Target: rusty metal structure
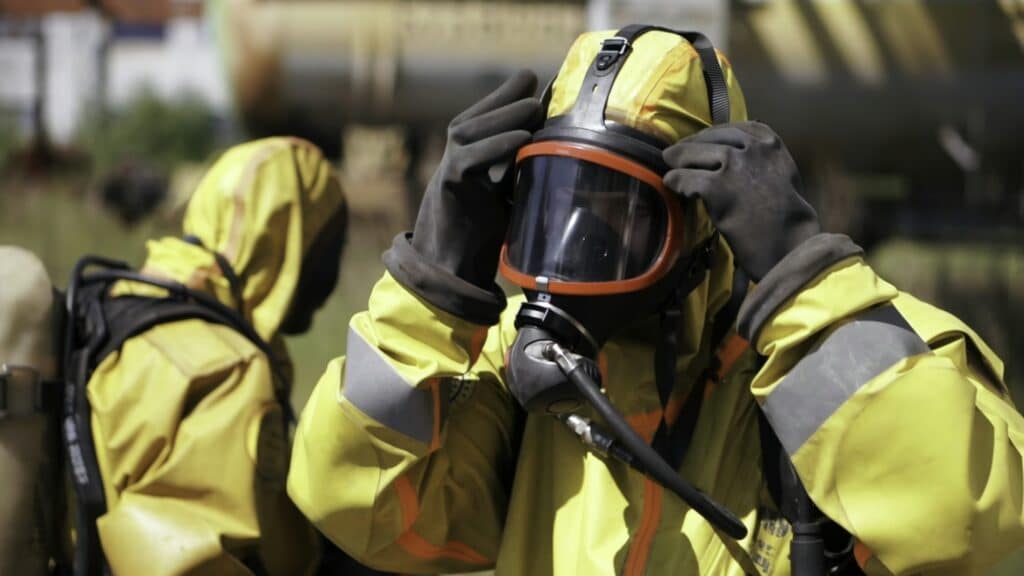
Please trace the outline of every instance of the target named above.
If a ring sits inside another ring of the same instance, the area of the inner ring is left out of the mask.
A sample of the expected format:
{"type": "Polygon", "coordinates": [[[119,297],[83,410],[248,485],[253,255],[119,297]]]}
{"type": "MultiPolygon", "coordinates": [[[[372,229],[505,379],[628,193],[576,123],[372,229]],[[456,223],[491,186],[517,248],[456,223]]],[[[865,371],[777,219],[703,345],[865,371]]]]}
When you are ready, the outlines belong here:
{"type": "Polygon", "coordinates": [[[209,8],[217,30],[238,111],[245,125],[259,133],[296,130],[329,150],[337,150],[342,127],[348,124],[403,124],[414,130],[433,128],[444,123],[514,70],[527,65],[543,76],[554,75],[569,44],[584,27],[583,2],[462,2],[363,0],[324,2],[312,0],[286,1],[222,0],[209,8]]]}

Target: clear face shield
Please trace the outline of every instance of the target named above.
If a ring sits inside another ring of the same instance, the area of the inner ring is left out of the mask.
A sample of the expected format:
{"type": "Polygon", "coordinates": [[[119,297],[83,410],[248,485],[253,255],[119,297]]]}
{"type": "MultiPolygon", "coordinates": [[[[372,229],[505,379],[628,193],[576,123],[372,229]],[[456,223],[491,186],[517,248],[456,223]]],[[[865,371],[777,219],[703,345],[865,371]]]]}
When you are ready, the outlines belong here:
{"type": "Polygon", "coordinates": [[[679,201],[664,188],[659,175],[635,162],[597,147],[565,142],[542,142],[522,148],[518,160],[513,213],[500,267],[502,275],[523,288],[556,294],[579,295],[597,295],[633,292],[649,286],[665,275],[678,256],[682,241],[682,210],[679,201]]]}

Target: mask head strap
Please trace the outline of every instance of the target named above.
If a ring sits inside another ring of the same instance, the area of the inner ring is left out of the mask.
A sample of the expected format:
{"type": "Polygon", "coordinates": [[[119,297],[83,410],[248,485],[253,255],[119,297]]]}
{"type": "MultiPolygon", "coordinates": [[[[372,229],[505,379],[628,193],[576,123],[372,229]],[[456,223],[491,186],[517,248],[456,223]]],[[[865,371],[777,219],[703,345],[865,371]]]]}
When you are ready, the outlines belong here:
{"type": "Polygon", "coordinates": [[[716,55],[714,47],[708,38],[700,32],[686,31],[688,32],[677,32],[693,46],[701,60],[703,73],[707,89],[712,121],[714,125],[728,123],[730,119],[730,108],[728,91],[725,77],[716,55]]]}
{"type": "Polygon", "coordinates": [[[682,31],[651,25],[630,25],[619,30],[613,37],[605,39],[593,63],[589,68],[580,91],[580,96],[589,94],[589,97],[578,97],[577,101],[569,115],[573,125],[594,129],[603,129],[605,125],[605,111],[612,86],[619,72],[632,51],[635,40],[649,31],[660,31],[678,35],[690,43],[699,56],[706,85],[712,124],[728,123],[730,115],[728,92],[723,72],[717,58],[714,47],[708,38],[700,32],[682,31]]]}
{"type": "MultiPolygon", "coordinates": [[[[632,157],[657,170],[664,169],[660,153],[665,143],[640,131],[606,120],[605,113],[614,81],[631,53],[636,39],[649,31],[661,31],[679,35],[691,44],[699,56],[706,85],[712,124],[726,123],[731,118],[727,85],[713,46],[703,33],[679,31],[657,26],[643,25],[631,25],[620,29],[614,36],[604,40],[582,83],[575,104],[566,114],[549,119],[534,140],[563,139],[595,144],[632,157]],[[609,131],[628,138],[607,138],[609,131]]],[[[555,78],[551,80],[541,97],[543,109],[547,111],[555,78]]]]}

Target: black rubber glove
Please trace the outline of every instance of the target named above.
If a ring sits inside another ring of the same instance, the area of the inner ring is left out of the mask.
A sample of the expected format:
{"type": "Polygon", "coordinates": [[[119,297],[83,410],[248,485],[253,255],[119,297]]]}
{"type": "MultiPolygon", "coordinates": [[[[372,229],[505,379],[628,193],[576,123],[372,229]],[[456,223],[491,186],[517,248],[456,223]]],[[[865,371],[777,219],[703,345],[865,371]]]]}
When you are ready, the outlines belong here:
{"type": "Polygon", "coordinates": [[[534,73],[524,70],[515,74],[493,92],[453,119],[448,128],[448,139],[443,157],[425,192],[411,238],[401,234],[384,257],[385,265],[399,282],[439,308],[471,321],[488,324],[494,323],[504,305],[504,296],[494,281],[499,257],[509,218],[509,200],[514,172],[514,156],[518,149],[529,141],[533,130],[540,127],[542,120],[540,101],[533,97],[538,81],[534,73]]]}
{"type": "Polygon", "coordinates": [[[792,250],[809,238],[821,232],[817,212],[801,197],[802,185],[800,176],[794,161],[777,134],[766,125],[754,121],[713,126],[679,142],[663,151],[663,157],[670,168],[663,181],[669,189],[688,198],[699,198],[703,200],[714,225],[725,237],[734,253],[737,265],[755,281],[759,281],[792,250]]]}

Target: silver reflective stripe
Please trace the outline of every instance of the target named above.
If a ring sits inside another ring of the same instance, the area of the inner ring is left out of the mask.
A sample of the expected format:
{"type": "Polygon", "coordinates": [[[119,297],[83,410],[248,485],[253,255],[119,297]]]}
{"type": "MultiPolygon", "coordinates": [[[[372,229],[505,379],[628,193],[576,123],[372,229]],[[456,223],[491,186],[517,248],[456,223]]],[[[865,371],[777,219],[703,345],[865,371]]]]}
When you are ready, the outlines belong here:
{"type": "MultiPolygon", "coordinates": [[[[404,380],[382,356],[378,350],[371,346],[355,331],[349,328],[343,394],[353,405],[378,422],[422,442],[429,444],[433,441],[434,423],[434,396],[430,389],[417,388],[404,380]]],[[[439,396],[442,418],[446,412],[448,397],[447,389],[442,387],[439,396]]]]}
{"type": "Polygon", "coordinates": [[[904,358],[928,352],[929,348],[893,306],[889,304],[862,313],[836,330],[797,363],[765,401],[764,410],[783,446],[789,454],[795,453],[826,420],[848,399],[873,378],[904,358]]]}

